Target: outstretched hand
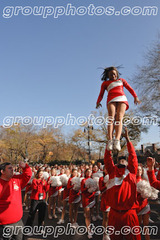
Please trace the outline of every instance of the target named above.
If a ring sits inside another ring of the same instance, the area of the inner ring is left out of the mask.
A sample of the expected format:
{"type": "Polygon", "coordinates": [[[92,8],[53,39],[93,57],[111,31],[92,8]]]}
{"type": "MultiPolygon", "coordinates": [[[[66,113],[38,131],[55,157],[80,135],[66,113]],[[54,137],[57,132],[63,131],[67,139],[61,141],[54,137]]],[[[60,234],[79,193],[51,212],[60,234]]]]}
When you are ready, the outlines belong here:
{"type": "Polygon", "coordinates": [[[96,109],[100,108],[101,107],[102,107],[101,103],[97,103],[96,105],[96,109]]]}
{"type": "Polygon", "coordinates": [[[122,137],[125,137],[128,142],[129,140],[129,136],[127,127],[125,127],[125,132],[122,132],[121,136],[122,134],[122,137]]]}
{"type": "Polygon", "coordinates": [[[151,172],[151,170],[154,170],[155,160],[154,158],[150,157],[148,157],[147,160],[147,166],[151,172]]]}
{"type": "Polygon", "coordinates": [[[136,105],[141,103],[141,102],[138,97],[135,97],[134,100],[134,104],[136,104],[136,105]]]}
{"type": "Polygon", "coordinates": [[[26,167],[26,163],[22,161],[21,162],[20,160],[19,165],[22,169],[26,167]]]}

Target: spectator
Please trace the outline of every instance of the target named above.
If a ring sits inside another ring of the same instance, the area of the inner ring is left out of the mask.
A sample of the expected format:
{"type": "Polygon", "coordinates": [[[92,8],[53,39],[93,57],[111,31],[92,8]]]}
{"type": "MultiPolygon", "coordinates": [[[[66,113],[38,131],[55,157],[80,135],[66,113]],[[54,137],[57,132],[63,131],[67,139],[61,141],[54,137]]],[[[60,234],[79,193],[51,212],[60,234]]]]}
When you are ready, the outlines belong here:
{"type": "MultiPolygon", "coordinates": [[[[32,175],[31,169],[30,168],[26,163],[22,162],[19,163],[19,166],[22,168],[23,172],[22,174],[14,175],[13,172],[13,167],[11,163],[7,162],[6,162],[0,165],[0,240],[7,239],[11,239],[6,237],[4,239],[3,234],[3,229],[6,227],[12,227],[23,226],[23,223],[21,219],[23,214],[22,203],[21,190],[26,186],[32,175]]],[[[18,240],[22,240],[23,236],[22,231],[18,231],[16,236],[13,231],[13,234],[12,239],[18,240]]]]}

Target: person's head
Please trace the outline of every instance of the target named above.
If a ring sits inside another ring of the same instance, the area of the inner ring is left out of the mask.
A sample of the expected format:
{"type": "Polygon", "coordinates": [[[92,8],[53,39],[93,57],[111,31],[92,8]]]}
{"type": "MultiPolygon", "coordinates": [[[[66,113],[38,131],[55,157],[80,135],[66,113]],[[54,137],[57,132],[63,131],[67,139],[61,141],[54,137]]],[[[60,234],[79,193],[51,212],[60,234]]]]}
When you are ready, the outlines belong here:
{"type": "Polygon", "coordinates": [[[70,176],[70,170],[68,169],[66,169],[65,172],[66,175],[69,176],[70,176]]]}
{"type": "Polygon", "coordinates": [[[60,171],[61,174],[64,174],[65,173],[65,169],[63,168],[61,168],[60,171]]]}
{"type": "Polygon", "coordinates": [[[108,174],[107,169],[105,167],[103,168],[104,176],[108,174]]]}
{"type": "Polygon", "coordinates": [[[51,170],[51,176],[56,176],[57,174],[56,169],[53,167],[51,170]]]}
{"type": "Polygon", "coordinates": [[[71,177],[77,177],[78,175],[77,169],[73,168],[71,173],[71,177]]]}
{"type": "Polygon", "coordinates": [[[141,177],[143,174],[143,166],[140,164],[138,164],[137,173],[137,177],[141,177]]]}
{"type": "Polygon", "coordinates": [[[89,168],[85,170],[85,178],[90,177],[91,177],[92,173],[92,172],[89,168]]]}
{"type": "Polygon", "coordinates": [[[126,167],[128,165],[128,161],[127,161],[125,156],[120,156],[119,158],[118,156],[118,161],[117,165],[119,168],[124,167],[126,167]]]}
{"type": "Polygon", "coordinates": [[[114,80],[119,79],[119,73],[116,67],[112,66],[111,67],[105,68],[102,74],[102,76],[101,80],[104,81],[109,80],[107,79],[111,80],[114,80]]]}
{"type": "Polygon", "coordinates": [[[40,168],[37,172],[35,176],[36,179],[42,179],[43,177],[43,170],[40,168]]]}
{"type": "Polygon", "coordinates": [[[13,168],[11,163],[7,162],[3,163],[0,165],[0,177],[5,180],[8,180],[12,178],[13,174],[13,168]]]}
{"type": "Polygon", "coordinates": [[[102,163],[101,162],[97,162],[97,165],[99,169],[101,169],[102,163]]]}
{"type": "Polygon", "coordinates": [[[96,172],[99,170],[97,165],[95,164],[93,167],[93,171],[96,172]]]}

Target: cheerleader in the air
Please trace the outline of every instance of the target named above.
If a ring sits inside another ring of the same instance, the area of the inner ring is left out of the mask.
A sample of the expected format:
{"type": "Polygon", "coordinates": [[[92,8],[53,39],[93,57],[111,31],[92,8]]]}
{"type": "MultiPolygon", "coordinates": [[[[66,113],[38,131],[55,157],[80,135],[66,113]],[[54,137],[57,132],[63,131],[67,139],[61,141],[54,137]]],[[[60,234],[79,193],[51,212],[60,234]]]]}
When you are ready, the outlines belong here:
{"type": "Polygon", "coordinates": [[[106,89],[108,92],[107,105],[109,121],[108,126],[108,143],[107,148],[110,152],[114,149],[120,151],[121,149],[120,142],[120,138],[122,130],[122,120],[126,110],[129,108],[129,105],[126,97],[123,90],[123,86],[131,93],[134,98],[134,103],[136,104],[140,104],[140,102],[135,92],[127,82],[127,81],[121,78],[119,78],[119,73],[116,67],[109,67],[104,69],[101,80],[104,81],[101,86],[101,90],[98,99],[97,98],[96,108],[98,108],[103,105],[100,104],[106,89]],[[113,143],[113,131],[115,127],[115,139],[113,143]]]}

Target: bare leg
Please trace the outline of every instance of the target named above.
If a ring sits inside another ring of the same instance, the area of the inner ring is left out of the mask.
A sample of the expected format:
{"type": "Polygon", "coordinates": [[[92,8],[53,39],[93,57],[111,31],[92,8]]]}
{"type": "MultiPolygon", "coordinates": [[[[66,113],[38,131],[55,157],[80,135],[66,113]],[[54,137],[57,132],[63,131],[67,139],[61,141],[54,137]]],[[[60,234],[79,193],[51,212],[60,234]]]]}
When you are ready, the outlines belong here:
{"type": "Polygon", "coordinates": [[[64,200],[63,203],[63,207],[61,219],[64,220],[65,212],[67,203],[68,202],[64,200]]]}
{"type": "Polygon", "coordinates": [[[90,208],[84,208],[85,216],[85,221],[87,229],[90,230],[88,228],[91,222],[90,217],[90,208]]]}
{"type": "Polygon", "coordinates": [[[78,222],[77,221],[77,219],[78,213],[79,203],[75,203],[74,206],[74,223],[78,222]]]}
{"type": "Polygon", "coordinates": [[[116,115],[115,130],[116,136],[114,137],[118,140],[120,140],[121,135],[122,131],[122,123],[123,117],[125,113],[126,108],[126,104],[121,102],[118,102],[117,105],[116,111],[117,109],[116,115]]]}
{"type": "Polygon", "coordinates": [[[73,223],[73,205],[72,202],[69,206],[69,215],[71,223],[72,225],[73,223]]]}
{"type": "Polygon", "coordinates": [[[149,214],[146,214],[142,216],[144,229],[145,235],[145,240],[150,240],[150,239],[149,230],[148,232],[149,228],[148,230],[149,220],[149,214]]]}
{"type": "Polygon", "coordinates": [[[113,137],[114,121],[116,109],[116,103],[109,103],[107,107],[108,109],[108,116],[109,120],[108,125],[108,139],[111,140],[112,140],[113,137]]]}
{"type": "Polygon", "coordinates": [[[49,197],[49,201],[48,210],[48,215],[51,215],[51,207],[53,204],[53,197],[49,197]]]}

